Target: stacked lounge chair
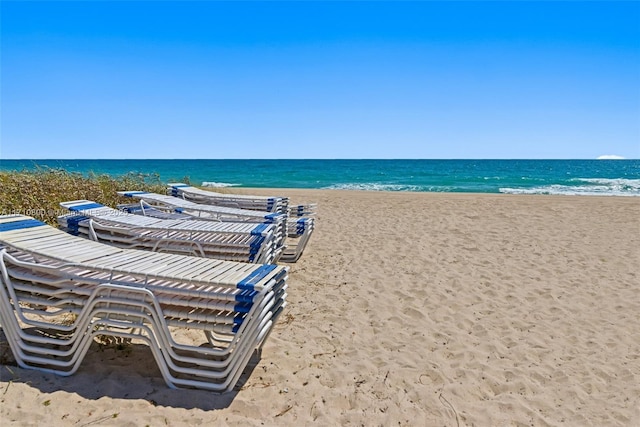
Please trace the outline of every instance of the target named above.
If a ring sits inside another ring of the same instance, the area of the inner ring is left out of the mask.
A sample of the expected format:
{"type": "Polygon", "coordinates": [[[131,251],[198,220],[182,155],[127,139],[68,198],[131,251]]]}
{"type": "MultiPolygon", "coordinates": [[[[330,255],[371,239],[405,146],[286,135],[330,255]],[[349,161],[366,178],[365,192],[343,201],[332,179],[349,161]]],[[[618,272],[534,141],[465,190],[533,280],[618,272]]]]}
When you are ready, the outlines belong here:
{"type": "Polygon", "coordinates": [[[276,245],[276,241],[282,240],[275,232],[275,224],[239,223],[176,219],[162,219],[142,216],[120,211],[85,199],[60,203],[62,207],[69,209],[72,213],[58,217],[58,222],[61,227],[70,233],[121,247],[135,248],[186,254],[242,262],[275,263],[284,249],[276,245]]]}
{"type": "Polygon", "coordinates": [[[308,217],[315,216],[317,207],[317,204],[313,203],[309,203],[307,204],[303,204],[290,206],[288,212],[290,218],[297,217],[308,217]]]}
{"type": "Polygon", "coordinates": [[[118,194],[125,197],[137,199],[143,203],[154,207],[157,209],[191,215],[195,218],[225,222],[241,222],[274,224],[276,229],[275,231],[276,235],[281,236],[281,240],[276,242],[279,245],[283,245],[286,234],[286,226],[287,213],[268,213],[263,211],[259,211],[201,204],[193,202],[181,198],[165,195],[141,191],[119,191],[118,194]]]}
{"type": "Polygon", "coordinates": [[[315,215],[317,204],[312,203],[296,205],[289,205],[289,199],[285,197],[271,196],[271,197],[248,195],[226,194],[205,190],[182,183],[169,183],[167,193],[172,196],[182,198],[197,203],[218,206],[235,207],[243,209],[271,212],[287,213],[291,217],[296,217],[311,216],[315,215]]]}
{"type": "Polygon", "coordinates": [[[289,199],[285,197],[270,197],[247,195],[226,194],[205,190],[182,183],[168,183],[168,194],[175,197],[179,197],[193,202],[211,205],[270,212],[287,213],[288,207],[289,199]]]}
{"type": "Polygon", "coordinates": [[[74,236],[23,215],[0,215],[0,322],[19,366],[69,376],[78,369],[94,337],[100,335],[143,340],[149,345],[166,383],[171,387],[192,387],[215,391],[232,390],[253,354],[260,349],[286,303],[287,267],[251,264],[119,248],[74,236]],[[177,327],[204,331],[204,346],[178,342],[172,333],[177,327]]]}
{"type": "MultiPolygon", "coordinates": [[[[315,218],[305,217],[299,218],[287,218],[287,238],[285,241],[286,245],[281,247],[278,253],[279,257],[275,260],[291,263],[297,262],[304,250],[314,229],[315,218]]],[[[117,206],[119,210],[138,215],[154,218],[182,220],[196,220],[192,216],[175,212],[167,212],[153,207],[142,201],[141,203],[131,204],[121,204],[117,206]]]]}
{"type": "Polygon", "coordinates": [[[289,206],[289,199],[284,197],[269,197],[246,195],[224,194],[202,189],[183,183],[168,183],[168,195],[197,203],[218,206],[237,207],[243,209],[248,209],[271,212],[286,212],[288,216],[287,221],[287,247],[281,259],[286,262],[296,262],[302,254],[314,228],[314,221],[311,217],[316,215],[317,204],[310,203],[289,206]]]}
{"type": "MultiPolygon", "coordinates": [[[[287,238],[277,252],[281,255],[276,259],[284,262],[293,263],[299,259],[303,252],[314,230],[315,222],[315,218],[304,216],[298,217],[288,217],[286,220],[286,234],[287,238]]],[[[132,204],[124,204],[118,205],[118,209],[135,214],[155,218],[180,220],[207,219],[207,216],[196,217],[182,213],[181,208],[173,207],[181,212],[174,211],[170,212],[148,203],[154,201],[153,196],[147,199],[141,199],[140,203],[132,204]]],[[[198,208],[206,209],[205,205],[198,206],[198,208]]],[[[174,202],[169,199],[169,202],[180,204],[183,202],[174,202]]],[[[186,206],[194,206],[188,204],[193,202],[187,202],[186,206]]],[[[167,210],[167,204],[163,207],[167,210]]]]}
{"type": "Polygon", "coordinates": [[[138,215],[150,217],[154,218],[167,219],[196,220],[200,220],[199,218],[195,218],[191,215],[170,211],[160,209],[149,204],[143,200],[141,200],[137,203],[132,203],[118,204],[117,207],[118,210],[138,215]]]}
{"type": "Polygon", "coordinates": [[[289,218],[287,221],[287,233],[286,248],[280,259],[284,262],[294,263],[299,259],[305,249],[310,237],[314,230],[315,222],[314,218],[304,217],[300,218],[289,218]]]}

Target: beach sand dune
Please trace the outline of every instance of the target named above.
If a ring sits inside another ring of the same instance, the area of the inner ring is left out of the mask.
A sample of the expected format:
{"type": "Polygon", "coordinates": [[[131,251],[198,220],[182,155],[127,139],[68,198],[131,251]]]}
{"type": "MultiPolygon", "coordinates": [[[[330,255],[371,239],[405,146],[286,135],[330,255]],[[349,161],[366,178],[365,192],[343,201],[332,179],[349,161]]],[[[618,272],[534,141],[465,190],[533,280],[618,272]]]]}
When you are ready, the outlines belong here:
{"type": "MultiPolygon", "coordinates": [[[[318,202],[317,227],[301,260],[291,265],[289,305],[265,345],[261,359],[255,359],[236,392],[218,396],[202,390],[167,390],[147,347],[139,343],[123,349],[95,345],[77,374],[67,378],[0,365],[0,417],[3,425],[211,425],[286,425],[571,426],[640,426],[640,202],[639,198],[488,195],[301,190],[275,190],[296,202],[318,202]]],[[[254,194],[273,194],[274,190],[233,189],[254,194]]]]}

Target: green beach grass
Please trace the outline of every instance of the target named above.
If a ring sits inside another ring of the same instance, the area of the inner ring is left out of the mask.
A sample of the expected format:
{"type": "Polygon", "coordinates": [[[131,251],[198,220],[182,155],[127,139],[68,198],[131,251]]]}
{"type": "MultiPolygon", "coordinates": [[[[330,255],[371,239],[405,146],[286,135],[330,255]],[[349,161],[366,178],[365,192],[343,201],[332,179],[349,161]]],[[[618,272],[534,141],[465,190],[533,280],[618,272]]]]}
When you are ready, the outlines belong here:
{"type": "Polygon", "coordinates": [[[117,191],[132,190],[155,192],[165,194],[166,187],[155,174],[130,173],[120,177],[90,174],[88,176],[59,169],[41,169],[34,171],[0,171],[0,214],[19,214],[28,215],[52,225],[57,226],[56,217],[69,212],[59,206],[60,202],[83,199],[91,200],[114,208],[118,203],[124,203],[132,201],[117,195],[117,191]]]}

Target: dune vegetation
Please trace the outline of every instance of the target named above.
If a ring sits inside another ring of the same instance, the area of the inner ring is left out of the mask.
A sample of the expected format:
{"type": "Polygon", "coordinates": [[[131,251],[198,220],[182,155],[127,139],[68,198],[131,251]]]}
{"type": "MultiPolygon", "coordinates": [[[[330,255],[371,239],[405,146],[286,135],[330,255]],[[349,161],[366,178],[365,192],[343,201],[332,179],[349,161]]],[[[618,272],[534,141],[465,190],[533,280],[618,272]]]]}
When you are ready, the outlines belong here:
{"type": "Polygon", "coordinates": [[[94,174],[84,175],[60,169],[47,169],[16,171],[0,171],[0,214],[22,214],[27,215],[56,226],[56,217],[69,212],[60,207],[59,202],[83,199],[91,200],[106,205],[114,207],[119,203],[124,203],[132,201],[118,196],[117,191],[128,190],[135,190],[165,193],[166,187],[160,180],[158,174],[151,174],[131,173],[118,177],[94,174]]]}

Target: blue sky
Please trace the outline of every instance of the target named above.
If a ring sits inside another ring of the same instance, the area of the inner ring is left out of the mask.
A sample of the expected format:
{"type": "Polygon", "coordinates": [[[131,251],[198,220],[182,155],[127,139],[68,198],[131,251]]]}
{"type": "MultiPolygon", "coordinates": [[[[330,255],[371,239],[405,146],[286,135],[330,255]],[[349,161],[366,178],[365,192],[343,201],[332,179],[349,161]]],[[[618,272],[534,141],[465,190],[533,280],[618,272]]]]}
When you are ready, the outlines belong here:
{"type": "Polygon", "coordinates": [[[640,2],[320,2],[23,2],[1,1],[0,158],[578,158],[595,158],[606,153],[640,159],[640,2]]]}

